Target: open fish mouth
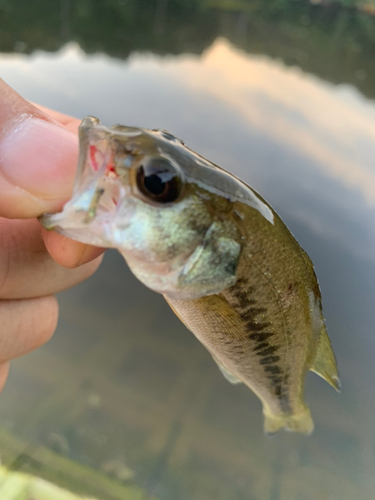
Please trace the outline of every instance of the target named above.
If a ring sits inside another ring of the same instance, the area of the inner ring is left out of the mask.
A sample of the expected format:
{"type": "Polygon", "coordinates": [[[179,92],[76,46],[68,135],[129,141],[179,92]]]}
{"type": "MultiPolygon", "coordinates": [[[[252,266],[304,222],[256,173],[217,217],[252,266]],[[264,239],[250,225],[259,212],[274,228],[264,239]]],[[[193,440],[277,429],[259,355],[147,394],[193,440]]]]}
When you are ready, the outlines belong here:
{"type": "MultiPolygon", "coordinates": [[[[78,241],[85,243],[103,246],[114,246],[112,239],[113,229],[121,203],[129,193],[130,189],[127,177],[127,169],[122,168],[120,175],[115,164],[115,149],[113,141],[113,130],[102,125],[98,119],[88,116],[82,122],[79,129],[79,145],[80,151],[77,171],[71,200],[67,202],[61,212],[54,214],[44,214],[40,219],[43,226],[49,230],[54,230],[78,241]]],[[[122,227],[126,226],[126,217],[122,216],[122,227]]],[[[129,135],[134,135],[130,128],[129,135]]]]}

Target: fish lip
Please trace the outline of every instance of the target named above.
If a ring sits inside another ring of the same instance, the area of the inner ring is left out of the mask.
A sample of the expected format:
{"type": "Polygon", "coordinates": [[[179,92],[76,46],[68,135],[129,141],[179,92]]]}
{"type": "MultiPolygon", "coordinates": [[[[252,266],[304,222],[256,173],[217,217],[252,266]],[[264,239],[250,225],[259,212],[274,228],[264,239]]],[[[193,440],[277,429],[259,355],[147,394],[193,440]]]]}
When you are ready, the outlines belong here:
{"type": "Polygon", "coordinates": [[[114,135],[125,138],[131,138],[136,137],[142,134],[142,130],[139,128],[131,126],[118,125],[114,125],[110,127],[103,125],[99,119],[91,115],[87,115],[89,116],[84,117],[79,127],[79,137],[80,147],[82,146],[88,135],[91,131],[100,131],[110,137],[114,135]]]}
{"type": "Polygon", "coordinates": [[[47,231],[51,231],[55,229],[56,228],[56,224],[52,222],[53,216],[57,214],[49,213],[45,213],[38,217],[38,220],[41,224],[47,231]]]}
{"type": "Polygon", "coordinates": [[[53,214],[49,213],[44,214],[38,219],[46,230],[56,230],[62,233],[66,230],[74,228],[87,228],[97,219],[104,215],[107,223],[110,217],[114,221],[122,200],[127,194],[130,187],[124,180],[123,176],[120,178],[113,165],[114,150],[111,140],[113,134],[133,137],[136,131],[130,127],[128,132],[114,130],[101,124],[100,120],[93,116],[87,116],[82,120],[79,130],[79,157],[72,195],[70,199],[64,206],[61,212],[53,214]]]}

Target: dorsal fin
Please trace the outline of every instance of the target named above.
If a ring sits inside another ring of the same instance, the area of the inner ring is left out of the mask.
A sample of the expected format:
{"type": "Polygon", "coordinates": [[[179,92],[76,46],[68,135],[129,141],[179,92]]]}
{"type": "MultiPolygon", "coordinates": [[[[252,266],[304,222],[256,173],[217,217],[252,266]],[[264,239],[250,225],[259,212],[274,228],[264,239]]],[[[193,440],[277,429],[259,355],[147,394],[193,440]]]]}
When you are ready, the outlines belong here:
{"type": "Polygon", "coordinates": [[[310,369],[312,371],[324,379],[334,388],[339,392],[340,390],[340,384],[335,357],[332,348],[330,340],[326,331],[325,325],[323,324],[320,335],[317,351],[314,360],[310,369]]]}

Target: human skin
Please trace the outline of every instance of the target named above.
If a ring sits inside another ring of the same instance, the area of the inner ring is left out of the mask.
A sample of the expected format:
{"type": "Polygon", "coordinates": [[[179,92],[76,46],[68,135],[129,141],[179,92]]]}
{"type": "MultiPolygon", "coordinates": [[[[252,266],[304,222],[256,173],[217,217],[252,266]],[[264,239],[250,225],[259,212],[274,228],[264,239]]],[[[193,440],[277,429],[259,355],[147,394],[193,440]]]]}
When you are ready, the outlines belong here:
{"type": "Polygon", "coordinates": [[[56,328],[58,317],[58,305],[54,294],[73,286],[91,276],[99,266],[103,250],[76,242],[55,233],[45,231],[36,219],[42,213],[59,211],[71,196],[78,156],[78,143],[77,132],[80,121],[76,119],[42,107],[34,105],[25,100],[0,79],[0,391],[4,385],[8,375],[10,361],[39,347],[50,339],[56,328]]]}

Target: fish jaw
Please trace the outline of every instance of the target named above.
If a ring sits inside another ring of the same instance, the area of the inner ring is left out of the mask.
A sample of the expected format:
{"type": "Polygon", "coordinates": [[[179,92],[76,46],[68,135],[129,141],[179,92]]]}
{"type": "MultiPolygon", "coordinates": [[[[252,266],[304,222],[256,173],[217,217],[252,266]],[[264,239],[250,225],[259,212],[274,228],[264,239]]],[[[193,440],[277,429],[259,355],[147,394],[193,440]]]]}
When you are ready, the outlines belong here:
{"type": "MultiPolygon", "coordinates": [[[[111,139],[113,132],[108,128],[103,126],[98,119],[89,116],[84,119],[80,126],[79,131],[80,150],[77,171],[71,200],[66,203],[61,212],[54,214],[44,214],[40,219],[43,226],[48,230],[53,230],[80,242],[108,248],[117,246],[115,237],[118,232],[118,226],[125,227],[132,214],[132,205],[130,201],[130,187],[127,177],[127,170],[123,168],[120,176],[116,171],[114,145],[111,139]],[[126,207],[121,207],[123,200],[127,200],[126,207]]],[[[142,133],[138,129],[129,128],[128,137],[133,137],[142,133]]],[[[126,131],[122,133],[126,138],[126,131]]]]}

